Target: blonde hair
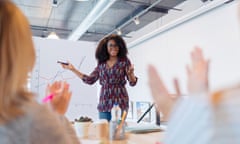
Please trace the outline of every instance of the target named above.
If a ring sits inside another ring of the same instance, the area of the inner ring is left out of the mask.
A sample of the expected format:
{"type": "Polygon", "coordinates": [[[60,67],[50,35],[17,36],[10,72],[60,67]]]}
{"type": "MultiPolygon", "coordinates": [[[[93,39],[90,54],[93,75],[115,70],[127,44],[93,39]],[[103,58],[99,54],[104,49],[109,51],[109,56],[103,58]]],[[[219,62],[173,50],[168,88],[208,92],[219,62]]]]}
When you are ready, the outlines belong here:
{"type": "Polygon", "coordinates": [[[13,3],[8,0],[0,0],[0,123],[3,123],[24,114],[22,110],[22,105],[27,101],[31,100],[33,96],[29,91],[28,93],[26,86],[27,82],[28,74],[32,69],[34,65],[35,61],[35,53],[29,24],[26,18],[20,10],[13,3]]]}

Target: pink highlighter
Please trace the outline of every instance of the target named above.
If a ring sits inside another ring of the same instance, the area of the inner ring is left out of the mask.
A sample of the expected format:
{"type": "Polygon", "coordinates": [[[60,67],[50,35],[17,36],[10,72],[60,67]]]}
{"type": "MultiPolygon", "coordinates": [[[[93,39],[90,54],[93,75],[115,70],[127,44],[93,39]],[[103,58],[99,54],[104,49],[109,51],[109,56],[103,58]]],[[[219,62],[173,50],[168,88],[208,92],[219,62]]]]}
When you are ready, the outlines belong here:
{"type": "Polygon", "coordinates": [[[46,103],[52,100],[54,96],[54,94],[51,94],[47,96],[41,101],[44,103],[46,103]]]}

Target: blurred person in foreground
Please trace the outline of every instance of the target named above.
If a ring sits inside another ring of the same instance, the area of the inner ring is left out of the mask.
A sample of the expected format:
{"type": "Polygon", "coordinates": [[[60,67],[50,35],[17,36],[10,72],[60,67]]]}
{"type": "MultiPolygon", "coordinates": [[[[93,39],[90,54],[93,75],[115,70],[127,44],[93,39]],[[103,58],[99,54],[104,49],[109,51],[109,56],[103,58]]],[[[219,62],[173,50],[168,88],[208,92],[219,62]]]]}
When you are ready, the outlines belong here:
{"type": "Polygon", "coordinates": [[[54,144],[75,144],[79,143],[74,131],[70,124],[64,116],[68,106],[69,101],[71,97],[71,92],[69,92],[69,84],[61,82],[56,82],[48,86],[48,92],[55,96],[49,104],[51,108],[50,108],[45,105],[41,105],[37,103],[32,93],[28,91],[26,85],[27,83],[28,73],[31,72],[35,61],[35,53],[29,24],[26,18],[20,10],[9,0],[1,0],[0,3],[0,138],[1,144],[54,144]]]}
{"type": "Polygon", "coordinates": [[[240,115],[239,117],[240,109],[239,110],[240,102],[240,85],[231,86],[214,92],[209,91],[208,81],[209,61],[204,58],[201,48],[195,48],[191,54],[192,65],[187,67],[188,86],[189,96],[186,100],[182,98],[180,92],[178,84],[176,80],[175,81],[176,92],[179,96],[171,97],[160,76],[159,76],[155,67],[151,65],[148,66],[149,83],[153,98],[157,106],[158,111],[161,111],[169,121],[168,124],[167,133],[163,144],[240,144],[240,115]]]}

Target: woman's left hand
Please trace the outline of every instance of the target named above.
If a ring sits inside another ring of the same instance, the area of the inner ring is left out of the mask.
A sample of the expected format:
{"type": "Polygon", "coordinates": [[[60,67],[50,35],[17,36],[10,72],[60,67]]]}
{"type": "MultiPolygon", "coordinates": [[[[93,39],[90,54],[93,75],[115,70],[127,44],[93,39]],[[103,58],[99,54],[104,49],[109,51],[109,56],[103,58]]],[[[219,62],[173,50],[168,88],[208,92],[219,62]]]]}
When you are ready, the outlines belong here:
{"type": "Polygon", "coordinates": [[[129,76],[133,74],[134,74],[134,65],[130,65],[132,66],[129,66],[126,70],[127,75],[129,76]]]}
{"type": "Polygon", "coordinates": [[[127,75],[130,81],[132,82],[136,82],[136,78],[134,74],[134,65],[130,65],[132,66],[129,66],[126,70],[127,75]]]}

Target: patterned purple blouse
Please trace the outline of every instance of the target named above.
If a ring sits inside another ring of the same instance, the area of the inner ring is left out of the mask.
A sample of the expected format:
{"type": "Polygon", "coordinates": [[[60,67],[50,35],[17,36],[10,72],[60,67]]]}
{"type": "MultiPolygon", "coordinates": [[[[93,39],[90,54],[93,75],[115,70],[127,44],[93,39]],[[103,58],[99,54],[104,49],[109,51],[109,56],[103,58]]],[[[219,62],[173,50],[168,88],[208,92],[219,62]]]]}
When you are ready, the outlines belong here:
{"type": "MultiPolygon", "coordinates": [[[[127,58],[121,58],[123,59],[118,59],[118,61],[110,68],[108,67],[106,62],[105,62],[98,64],[94,71],[88,76],[84,75],[82,80],[86,83],[89,84],[94,84],[99,78],[100,85],[102,86],[101,89],[98,107],[99,112],[110,112],[112,108],[115,103],[118,103],[121,109],[124,110],[128,110],[129,106],[129,99],[127,91],[125,87],[126,81],[126,77],[128,81],[129,80],[126,73],[126,69],[131,66],[131,61],[127,58]]],[[[135,86],[137,81],[135,82],[129,82],[130,86],[135,86]]]]}

